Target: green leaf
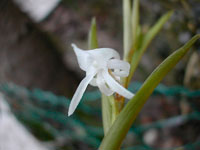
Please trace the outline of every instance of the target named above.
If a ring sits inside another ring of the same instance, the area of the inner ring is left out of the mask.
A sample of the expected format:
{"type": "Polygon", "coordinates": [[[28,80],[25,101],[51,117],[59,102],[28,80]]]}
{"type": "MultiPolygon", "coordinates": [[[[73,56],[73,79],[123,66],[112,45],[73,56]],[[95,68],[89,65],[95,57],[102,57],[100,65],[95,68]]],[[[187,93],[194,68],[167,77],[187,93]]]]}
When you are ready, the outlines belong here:
{"type": "Polygon", "coordinates": [[[131,60],[131,66],[130,73],[127,79],[126,84],[126,88],[130,82],[131,78],[132,78],[135,71],[141,59],[141,58],[149,45],[151,42],[159,32],[168,19],[170,18],[173,12],[174,11],[169,11],[169,12],[162,16],[158,21],[147,33],[143,38],[143,40],[141,46],[138,50],[135,50],[134,54],[131,60]]]}
{"type": "Polygon", "coordinates": [[[132,44],[132,33],[131,18],[131,9],[130,0],[123,0],[123,37],[124,53],[124,59],[126,59],[132,44]]]}
{"type": "Polygon", "coordinates": [[[139,0],[134,0],[133,7],[132,23],[133,38],[133,40],[132,40],[134,45],[135,45],[137,38],[138,29],[139,19],[139,0]]]}
{"type": "Polygon", "coordinates": [[[107,149],[111,150],[115,150],[119,149],[121,144],[132,124],[141,110],[148,98],[159,83],[165,76],[179,61],[189,50],[191,47],[196,41],[196,40],[200,38],[200,34],[195,36],[182,47],[173,53],[164,60],[152,73],[147,79],[144,83],[140,89],[136,94],[128,103],[124,108],[117,118],[107,134],[104,138],[99,148],[101,150],[107,150],[107,149]]]}
{"type": "Polygon", "coordinates": [[[103,94],[102,95],[102,113],[103,123],[104,135],[106,135],[106,134],[109,130],[112,124],[112,109],[109,101],[109,97],[108,97],[103,94]]]}
{"type": "Polygon", "coordinates": [[[91,25],[90,30],[88,36],[88,49],[93,49],[98,48],[97,32],[96,21],[96,20],[94,17],[91,22],[91,25]]]}
{"type": "Polygon", "coordinates": [[[132,59],[135,50],[136,50],[138,43],[138,35],[140,27],[139,26],[139,0],[134,0],[133,6],[132,21],[132,38],[131,49],[130,49],[127,57],[126,58],[127,61],[130,62],[131,62],[131,57],[132,59]]]}
{"type": "Polygon", "coordinates": [[[116,108],[116,102],[113,95],[111,96],[105,96],[103,93],[102,96],[102,109],[103,123],[104,135],[106,135],[112,125],[116,118],[119,112],[118,111],[116,108]]]}

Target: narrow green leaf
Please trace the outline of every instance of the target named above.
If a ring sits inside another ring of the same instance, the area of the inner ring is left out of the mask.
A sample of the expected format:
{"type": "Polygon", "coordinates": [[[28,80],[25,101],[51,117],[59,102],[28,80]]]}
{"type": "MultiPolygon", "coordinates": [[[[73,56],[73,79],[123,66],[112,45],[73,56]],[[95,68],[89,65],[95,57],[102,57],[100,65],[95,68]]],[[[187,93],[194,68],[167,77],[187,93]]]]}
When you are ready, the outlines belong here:
{"type": "Polygon", "coordinates": [[[101,150],[115,150],[119,149],[122,142],[131,126],[138,114],[141,110],[144,104],[152,93],[153,91],[159,83],[164,77],[179,61],[189,50],[194,43],[200,38],[200,34],[195,36],[182,47],[173,53],[164,60],[152,73],[147,79],[144,83],[143,85],[133,98],[132,98],[124,108],[117,118],[107,134],[104,138],[99,148],[101,150]]]}
{"type": "Polygon", "coordinates": [[[133,7],[132,21],[132,25],[133,37],[133,41],[132,39],[134,46],[135,44],[137,39],[137,35],[138,31],[136,30],[138,30],[139,18],[139,0],[134,0],[133,7]]]}
{"type": "Polygon", "coordinates": [[[103,94],[102,95],[102,113],[103,123],[104,135],[106,135],[106,134],[109,130],[111,126],[112,122],[112,109],[109,101],[109,97],[108,97],[103,94]]]}
{"type": "Polygon", "coordinates": [[[112,125],[116,118],[118,114],[118,111],[116,109],[116,105],[115,100],[113,95],[111,96],[105,96],[103,93],[102,95],[102,109],[103,123],[104,135],[106,135],[112,125]]]}
{"type": "Polygon", "coordinates": [[[140,61],[142,56],[151,42],[159,32],[168,19],[170,18],[173,12],[174,11],[169,11],[169,12],[162,16],[158,21],[147,33],[144,37],[140,48],[137,50],[135,50],[134,54],[131,60],[131,66],[130,73],[128,77],[126,83],[126,87],[130,82],[131,78],[132,78],[135,71],[140,61]]]}
{"type": "Polygon", "coordinates": [[[124,53],[124,59],[126,59],[132,44],[132,33],[131,18],[131,9],[130,0],[123,0],[123,37],[124,53]]]}
{"type": "Polygon", "coordinates": [[[98,48],[97,32],[96,21],[96,20],[94,17],[91,22],[91,25],[88,37],[88,49],[93,49],[98,48]]]}
{"type": "Polygon", "coordinates": [[[144,38],[143,44],[141,49],[144,51],[143,49],[146,49],[151,42],[159,32],[162,28],[163,26],[169,19],[173,13],[173,11],[170,11],[168,12],[161,17],[153,27],[152,26],[150,30],[149,30],[144,38]]]}
{"type": "Polygon", "coordinates": [[[138,43],[139,23],[139,0],[134,0],[133,5],[132,22],[131,20],[132,26],[132,40],[131,47],[129,51],[128,56],[126,56],[126,60],[129,62],[131,62],[131,57],[132,59],[135,50],[136,50],[138,43]]]}

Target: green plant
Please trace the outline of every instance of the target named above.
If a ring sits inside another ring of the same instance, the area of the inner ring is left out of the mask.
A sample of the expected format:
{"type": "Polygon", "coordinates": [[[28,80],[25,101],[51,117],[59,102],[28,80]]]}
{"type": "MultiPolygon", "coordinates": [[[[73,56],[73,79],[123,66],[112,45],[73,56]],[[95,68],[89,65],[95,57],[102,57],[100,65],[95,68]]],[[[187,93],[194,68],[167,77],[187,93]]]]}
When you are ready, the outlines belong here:
{"type": "MultiPolygon", "coordinates": [[[[118,94],[107,96],[102,93],[102,113],[103,119],[104,137],[100,146],[99,149],[104,150],[115,150],[120,149],[121,144],[132,124],[141,110],[143,106],[156,87],[160,82],[166,75],[181,59],[189,50],[192,46],[200,37],[200,35],[196,35],[184,45],[169,56],[158,66],[146,80],[142,86],[124,107],[124,97],[118,94]]],[[[124,33],[124,55],[123,60],[130,63],[130,72],[128,76],[123,79],[121,84],[126,88],[127,88],[132,78],[142,56],[147,49],[149,45],[154,38],[159,32],[163,26],[173,13],[173,11],[170,11],[163,15],[150,29],[147,33],[143,33],[140,26],[139,21],[139,0],[134,0],[132,9],[130,5],[130,0],[123,0],[123,11],[124,33]]],[[[96,22],[93,18],[92,22],[88,40],[88,49],[96,49],[98,46],[96,30],[96,22]]]]}

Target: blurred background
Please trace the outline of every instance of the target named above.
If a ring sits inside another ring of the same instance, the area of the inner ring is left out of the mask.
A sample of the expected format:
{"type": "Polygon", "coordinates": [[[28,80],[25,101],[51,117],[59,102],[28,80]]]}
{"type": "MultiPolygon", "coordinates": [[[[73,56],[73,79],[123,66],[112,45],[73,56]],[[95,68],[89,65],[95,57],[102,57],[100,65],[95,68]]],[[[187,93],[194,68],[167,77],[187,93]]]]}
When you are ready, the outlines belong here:
{"type": "MultiPolygon", "coordinates": [[[[122,1],[90,0],[81,1],[65,0],[0,0],[0,105],[0,150],[74,150],[79,149],[88,150],[97,149],[103,136],[101,117],[101,107],[100,94],[96,88],[89,87],[77,111],[72,117],[67,117],[67,113],[70,100],[79,83],[84,76],[84,72],[80,70],[75,56],[70,43],[75,43],[83,49],[87,49],[87,38],[91,20],[95,16],[97,21],[99,46],[113,48],[119,51],[122,57],[123,38],[122,7],[122,1]]],[[[123,144],[123,149],[150,150],[161,149],[170,150],[172,149],[200,150],[200,45],[198,41],[191,52],[169,73],[155,91],[143,109],[128,135],[123,144]]],[[[140,0],[140,22],[144,31],[148,30],[163,14],[170,10],[175,10],[173,15],[152,43],[143,57],[130,86],[130,90],[137,91],[141,85],[148,76],[166,57],[185,43],[194,35],[200,32],[200,0],[170,0],[166,1],[158,0],[140,0]]]]}

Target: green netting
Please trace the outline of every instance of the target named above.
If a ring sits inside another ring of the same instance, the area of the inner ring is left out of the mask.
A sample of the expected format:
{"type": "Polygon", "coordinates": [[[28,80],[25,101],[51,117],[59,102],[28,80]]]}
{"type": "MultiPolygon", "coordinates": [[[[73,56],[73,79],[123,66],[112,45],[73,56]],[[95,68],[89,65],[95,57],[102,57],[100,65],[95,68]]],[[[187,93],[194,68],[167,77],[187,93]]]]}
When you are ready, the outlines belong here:
{"type": "MultiPolygon", "coordinates": [[[[100,91],[89,92],[85,93],[76,113],[71,117],[67,117],[67,109],[71,100],[63,96],[57,96],[50,92],[43,91],[40,89],[36,89],[30,90],[26,88],[9,83],[2,83],[0,86],[0,90],[6,97],[13,111],[19,120],[21,120],[25,125],[31,129],[34,134],[42,140],[52,140],[61,137],[69,140],[67,141],[79,141],[87,144],[92,147],[97,148],[103,136],[103,130],[101,124],[95,123],[97,119],[97,122],[101,122],[100,118],[101,114],[100,106],[100,101],[97,101],[101,96],[100,91]],[[90,120],[89,122],[85,122],[84,120],[90,120]],[[98,102],[99,105],[94,105],[98,102]]],[[[147,130],[153,128],[163,128],[172,126],[178,124],[176,123],[182,121],[194,120],[200,120],[200,113],[198,110],[194,109],[190,114],[177,116],[166,119],[159,121],[154,122],[146,125],[135,125],[131,128],[130,133],[135,135],[139,137],[147,130]]],[[[156,94],[173,97],[182,96],[186,98],[196,98],[200,97],[200,90],[192,91],[186,88],[181,86],[167,87],[161,84],[155,89],[153,95],[158,95],[156,94]]],[[[181,147],[174,147],[169,150],[197,150],[200,146],[200,142],[196,142],[185,145],[181,147]]],[[[143,144],[143,142],[141,139],[140,145],[127,148],[124,148],[124,150],[136,149],[137,150],[151,150],[156,149],[143,144]]],[[[141,84],[137,82],[130,85],[130,91],[136,92],[140,88],[141,84]]],[[[167,150],[165,149],[159,149],[162,150],[167,150]]]]}

